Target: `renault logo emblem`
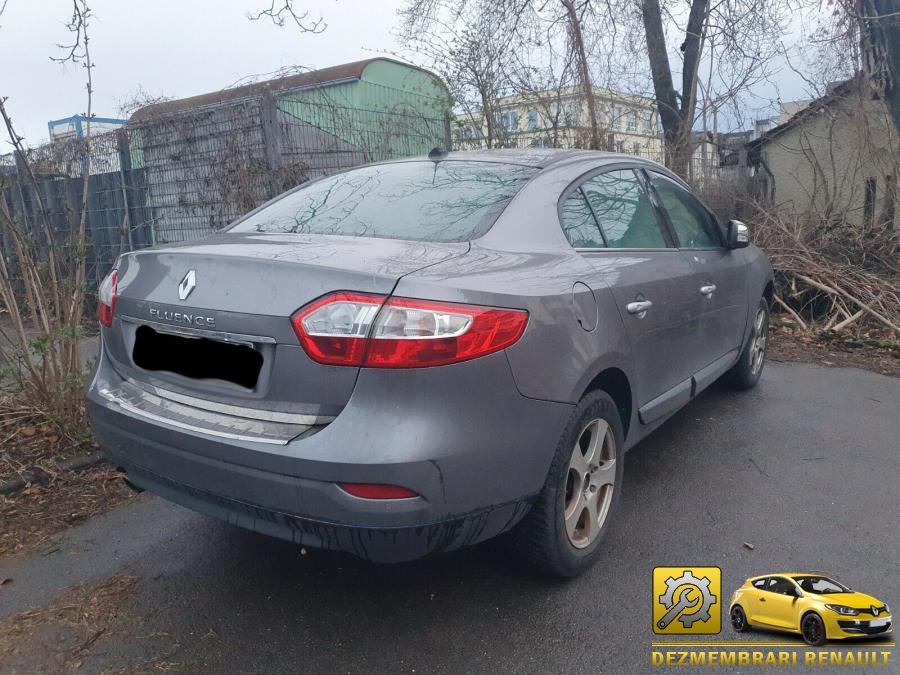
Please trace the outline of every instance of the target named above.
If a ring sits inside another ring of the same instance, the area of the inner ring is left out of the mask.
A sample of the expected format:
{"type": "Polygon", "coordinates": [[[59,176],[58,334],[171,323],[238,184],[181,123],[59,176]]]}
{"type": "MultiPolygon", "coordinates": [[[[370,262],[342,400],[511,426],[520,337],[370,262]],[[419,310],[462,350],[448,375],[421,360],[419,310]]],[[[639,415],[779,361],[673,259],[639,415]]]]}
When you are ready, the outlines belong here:
{"type": "Polygon", "coordinates": [[[878,616],[880,612],[880,609],[877,608],[873,606],[872,605],[871,609],[874,616],[878,616]]]}
{"type": "Polygon", "coordinates": [[[194,270],[189,270],[180,283],[178,289],[179,300],[183,301],[186,300],[196,286],[196,274],[194,270]]]}

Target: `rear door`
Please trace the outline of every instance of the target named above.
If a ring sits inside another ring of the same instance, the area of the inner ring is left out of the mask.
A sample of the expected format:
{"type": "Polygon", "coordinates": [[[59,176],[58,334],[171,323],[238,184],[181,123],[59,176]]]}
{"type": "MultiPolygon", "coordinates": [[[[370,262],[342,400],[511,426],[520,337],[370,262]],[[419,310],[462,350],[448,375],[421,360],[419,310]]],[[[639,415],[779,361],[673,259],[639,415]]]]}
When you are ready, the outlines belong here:
{"type": "Polygon", "coordinates": [[[659,220],[640,176],[632,168],[618,168],[589,175],[568,189],[561,204],[561,219],[566,237],[596,272],[590,282],[596,292],[612,292],[626,328],[634,355],[635,389],[641,423],[648,424],[675,410],[691,398],[692,359],[684,359],[684,352],[691,349],[697,326],[694,271],[688,261],[679,254],[663,224],[659,220]]]}
{"type": "Polygon", "coordinates": [[[724,249],[714,215],[703,204],[679,183],[655,171],[648,171],[650,183],[662,210],[670,225],[681,255],[692,267],[695,273],[694,295],[701,328],[696,335],[699,345],[693,352],[697,358],[693,364],[699,390],[704,388],[736,361],[746,321],[746,272],[741,252],[724,249]]]}

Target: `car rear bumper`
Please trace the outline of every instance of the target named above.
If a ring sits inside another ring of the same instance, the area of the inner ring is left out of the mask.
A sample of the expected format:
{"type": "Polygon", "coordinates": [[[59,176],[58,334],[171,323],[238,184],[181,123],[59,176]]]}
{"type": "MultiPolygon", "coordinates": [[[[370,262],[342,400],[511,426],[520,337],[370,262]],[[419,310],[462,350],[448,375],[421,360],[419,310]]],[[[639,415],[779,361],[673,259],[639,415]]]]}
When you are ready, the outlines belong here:
{"type": "Polygon", "coordinates": [[[243,527],[312,547],[342,550],[376,561],[403,561],[476,543],[509,529],[527,512],[528,503],[541,489],[560,434],[572,409],[569,405],[528,399],[517,392],[504,353],[451,366],[403,371],[362,370],[350,401],[335,420],[281,445],[245,437],[230,438],[170,424],[158,416],[148,417],[100,392],[116,390],[123,380],[102,356],[87,398],[95,437],[112,461],[124,469],[134,484],[183,505],[243,527]],[[394,484],[414,490],[420,497],[396,500],[360,499],[338,488],[338,482],[394,484]]]}

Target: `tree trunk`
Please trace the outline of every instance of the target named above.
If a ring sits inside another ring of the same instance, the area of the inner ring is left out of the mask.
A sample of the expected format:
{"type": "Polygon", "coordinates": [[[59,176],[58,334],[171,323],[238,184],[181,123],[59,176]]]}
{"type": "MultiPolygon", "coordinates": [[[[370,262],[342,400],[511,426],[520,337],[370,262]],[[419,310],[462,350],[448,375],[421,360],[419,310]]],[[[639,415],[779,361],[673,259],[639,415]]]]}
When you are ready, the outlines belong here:
{"type": "Polygon", "coordinates": [[[600,138],[596,110],[596,104],[586,54],[581,23],[576,11],[574,0],[560,0],[567,13],[570,36],[578,65],[579,79],[581,80],[582,90],[586,100],[591,134],[590,149],[600,149],[600,138]]]}
{"type": "Polygon", "coordinates": [[[680,96],[675,90],[666,43],[659,0],[642,0],[641,7],[656,102],[664,133],[666,165],[681,176],[686,176],[691,154],[691,134],[696,103],[697,76],[702,48],[702,41],[708,4],[706,0],[692,0],[691,9],[684,42],[681,47],[684,54],[684,68],[682,78],[682,90],[680,96]]]}
{"type": "Polygon", "coordinates": [[[891,116],[896,130],[900,133],[900,0],[856,0],[847,8],[856,15],[860,28],[861,47],[864,71],[874,92],[882,97],[891,116]]]}

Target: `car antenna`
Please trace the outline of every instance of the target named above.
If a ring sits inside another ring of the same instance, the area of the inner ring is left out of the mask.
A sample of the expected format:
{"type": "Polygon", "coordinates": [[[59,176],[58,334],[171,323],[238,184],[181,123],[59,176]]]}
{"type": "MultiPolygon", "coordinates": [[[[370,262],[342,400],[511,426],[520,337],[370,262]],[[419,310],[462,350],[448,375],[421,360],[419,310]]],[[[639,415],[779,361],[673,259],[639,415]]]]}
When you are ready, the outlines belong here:
{"type": "Polygon", "coordinates": [[[440,162],[446,159],[449,153],[445,150],[443,150],[439,147],[434,147],[428,154],[428,159],[434,163],[433,183],[436,176],[437,167],[440,162]]]}

